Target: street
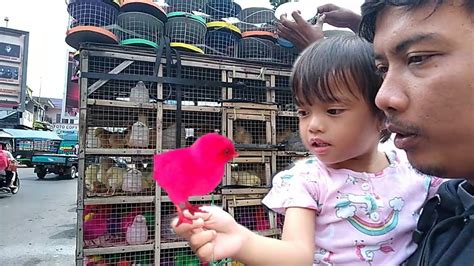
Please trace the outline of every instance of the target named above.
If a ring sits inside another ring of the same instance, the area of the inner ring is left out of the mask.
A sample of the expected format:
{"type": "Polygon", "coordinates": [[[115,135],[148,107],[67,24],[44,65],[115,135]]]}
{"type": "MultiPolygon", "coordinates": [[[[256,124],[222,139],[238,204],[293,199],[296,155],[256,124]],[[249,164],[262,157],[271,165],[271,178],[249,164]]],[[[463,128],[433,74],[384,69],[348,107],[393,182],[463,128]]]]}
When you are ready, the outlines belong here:
{"type": "Polygon", "coordinates": [[[76,207],[77,181],[49,174],[44,180],[38,180],[32,168],[20,168],[18,172],[22,186],[17,194],[0,194],[0,265],[22,265],[26,266],[33,265],[75,265],[75,245],[76,207]]]}

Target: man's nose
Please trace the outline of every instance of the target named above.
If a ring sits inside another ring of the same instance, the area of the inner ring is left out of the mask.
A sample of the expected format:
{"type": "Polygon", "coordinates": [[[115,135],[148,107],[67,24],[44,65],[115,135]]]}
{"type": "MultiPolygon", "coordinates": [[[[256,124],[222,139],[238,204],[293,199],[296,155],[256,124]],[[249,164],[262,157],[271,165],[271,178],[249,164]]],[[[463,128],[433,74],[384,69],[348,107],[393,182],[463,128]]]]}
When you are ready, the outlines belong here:
{"type": "Polygon", "coordinates": [[[406,92],[407,84],[405,84],[404,80],[402,75],[398,75],[394,72],[388,72],[376,96],[375,101],[378,108],[382,110],[387,114],[401,112],[405,111],[409,103],[408,96],[405,92],[406,92]]]}

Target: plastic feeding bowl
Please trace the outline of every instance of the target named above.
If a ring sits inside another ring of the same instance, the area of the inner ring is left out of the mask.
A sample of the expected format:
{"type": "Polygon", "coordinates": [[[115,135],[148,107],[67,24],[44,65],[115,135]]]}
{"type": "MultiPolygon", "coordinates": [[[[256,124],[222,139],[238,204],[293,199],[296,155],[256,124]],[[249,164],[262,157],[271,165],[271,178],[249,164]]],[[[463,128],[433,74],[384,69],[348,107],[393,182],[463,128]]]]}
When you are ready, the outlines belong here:
{"type": "Polygon", "coordinates": [[[241,31],[235,26],[231,24],[225,22],[219,21],[215,21],[207,23],[206,46],[206,54],[218,55],[228,57],[237,57],[238,45],[241,38],[241,31]]]}
{"type": "Polygon", "coordinates": [[[68,4],[68,12],[70,16],[69,27],[67,32],[66,43],[77,50],[82,42],[109,43],[117,43],[117,37],[108,28],[115,24],[119,10],[117,2],[109,0],[70,0],[68,4]]]}
{"type": "Polygon", "coordinates": [[[117,19],[118,28],[117,30],[117,34],[120,44],[125,45],[146,46],[156,48],[160,45],[159,40],[164,36],[164,23],[156,17],[146,13],[138,12],[124,12],[119,15],[117,19]]]}
{"type": "Polygon", "coordinates": [[[203,54],[204,52],[201,47],[204,47],[205,43],[206,29],[207,31],[206,23],[205,19],[199,16],[188,13],[182,12],[173,12],[168,14],[168,20],[166,24],[166,34],[170,39],[170,46],[176,48],[180,48],[185,50],[199,53],[203,54]]]}

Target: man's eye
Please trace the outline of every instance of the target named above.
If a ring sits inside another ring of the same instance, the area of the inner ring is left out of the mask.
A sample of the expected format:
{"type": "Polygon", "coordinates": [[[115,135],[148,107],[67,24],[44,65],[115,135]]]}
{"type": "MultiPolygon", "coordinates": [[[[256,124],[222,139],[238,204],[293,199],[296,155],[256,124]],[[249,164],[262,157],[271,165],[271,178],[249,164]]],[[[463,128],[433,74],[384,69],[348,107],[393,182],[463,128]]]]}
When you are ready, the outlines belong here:
{"type": "Polygon", "coordinates": [[[388,71],[388,66],[381,65],[377,66],[377,67],[376,71],[379,76],[385,77],[385,76],[388,71]]]}
{"type": "Polygon", "coordinates": [[[328,114],[333,115],[338,115],[343,113],[344,111],[344,109],[328,109],[327,112],[328,114]]]}
{"type": "Polygon", "coordinates": [[[412,56],[408,58],[408,64],[418,64],[422,63],[430,57],[430,55],[414,55],[416,56],[412,56]]]}

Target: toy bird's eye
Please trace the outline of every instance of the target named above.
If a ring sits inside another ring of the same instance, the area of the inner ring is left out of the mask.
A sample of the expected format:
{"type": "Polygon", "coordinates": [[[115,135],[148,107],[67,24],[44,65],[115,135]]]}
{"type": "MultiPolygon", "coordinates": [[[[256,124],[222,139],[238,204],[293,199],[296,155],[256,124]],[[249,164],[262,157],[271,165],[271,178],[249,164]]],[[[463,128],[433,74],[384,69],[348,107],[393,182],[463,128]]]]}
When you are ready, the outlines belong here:
{"type": "Polygon", "coordinates": [[[230,153],[230,149],[226,148],[224,151],[225,154],[229,154],[230,153]]]}

